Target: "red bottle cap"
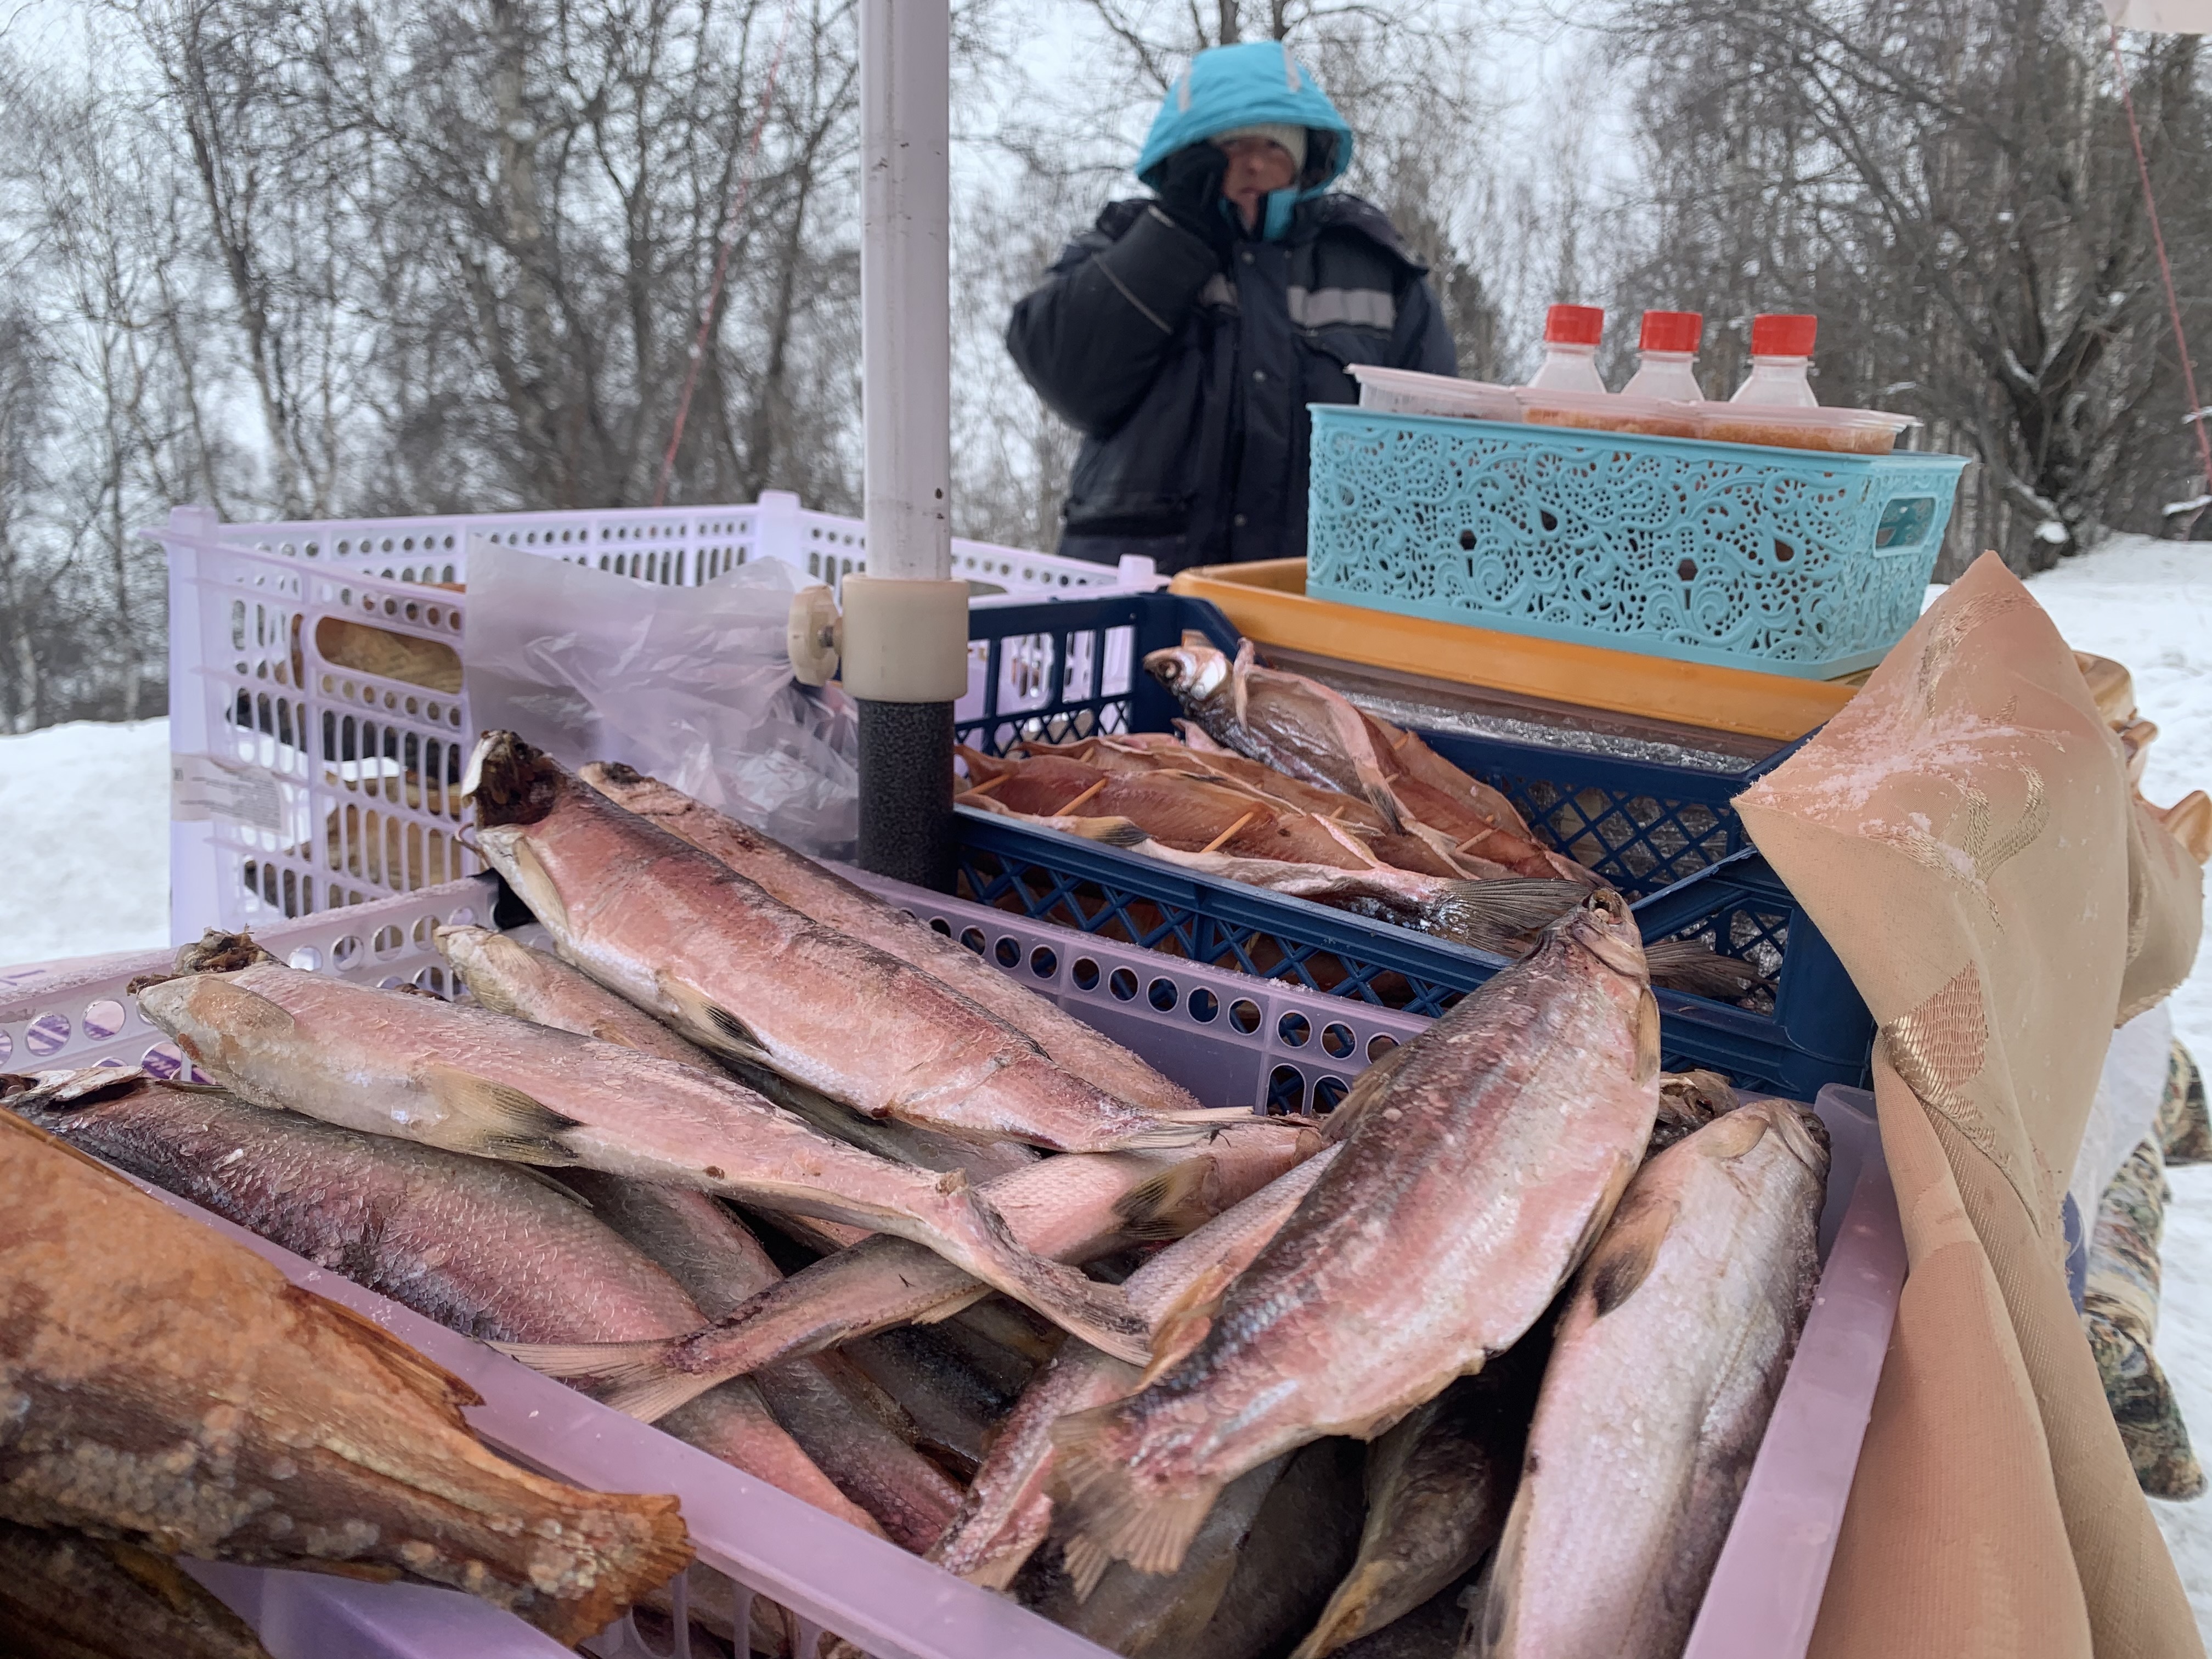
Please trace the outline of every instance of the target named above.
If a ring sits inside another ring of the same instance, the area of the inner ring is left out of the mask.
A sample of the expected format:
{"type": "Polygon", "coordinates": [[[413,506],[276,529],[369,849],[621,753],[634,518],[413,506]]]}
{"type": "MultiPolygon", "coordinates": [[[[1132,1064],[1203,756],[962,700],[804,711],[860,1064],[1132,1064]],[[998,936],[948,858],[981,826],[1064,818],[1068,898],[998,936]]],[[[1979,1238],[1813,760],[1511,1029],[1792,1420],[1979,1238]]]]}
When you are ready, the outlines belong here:
{"type": "Polygon", "coordinates": [[[1817,317],[1807,314],[1766,313],[1754,316],[1751,333],[1751,353],[1755,356],[1809,357],[1813,351],[1817,331],[1817,317]]]}
{"type": "Polygon", "coordinates": [[[1601,307],[1559,304],[1549,307],[1543,336],[1547,343],[1595,346],[1601,341],[1604,313],[1601,307]]]}
{"type": "Polygon", "coordinates": [[[1703,321],[1701,313],[1669,311],[1648,310],[1643,313],[1639,347],[1642,351],[1696,353],[1701,341],[1703,321]]]}

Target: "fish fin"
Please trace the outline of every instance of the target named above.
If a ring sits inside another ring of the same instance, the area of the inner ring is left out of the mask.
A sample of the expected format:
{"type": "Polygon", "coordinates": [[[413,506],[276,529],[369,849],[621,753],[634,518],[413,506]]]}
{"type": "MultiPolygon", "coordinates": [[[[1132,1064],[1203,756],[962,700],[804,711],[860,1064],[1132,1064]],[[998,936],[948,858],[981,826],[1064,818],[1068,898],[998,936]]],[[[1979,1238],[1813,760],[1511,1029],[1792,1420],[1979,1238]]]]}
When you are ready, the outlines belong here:
{"type": "Polygon", "coordinates": [[[1362,779],[1364,797],[1384,819],[1390,834],[1400,835],[1406,834],[1406,820],[1395,793],[1377,770],[1373,777],[1362,779]]]}
{"type": "Polygon", "coordinates": [[[1191,1493],[1149,1496],[1139,1492],[1126,1462],[1101,1443],[1117,1424],[1121,1401],[1062,1416],[1051,1431],[1066,1489],[1066,1511],[1074,1540],[1070,1547],[1086,1540],[1102,1554],[1125,1560],[1141,1571],[1162,1575],[1176,1571],[1225,1483],[1209,1480],[1191,1493]]]}
{"type": "Polygon", "coordinates": [[[1203,1188],[1214,1166],[1211,1158],[1201,1155],[1179,1161],[1149,1178],[1118,1200],[1113,1208],[1124,1236],[1139,1241],[1180,1238],[1211,1217],[1203,1201],[1203,1188]]]}
{"type": "Polygon", "coordinates": [[[1625,1304],[1650,1273],[1660,1248],[1679,1213],[1679,1206],[1672,1201],[1641,1207],[1605,1231],[1586,1271],[1595,1314],[1601,1318],[1625,1304]]]}
{"type": "Polygon", "coordinates": [[[1248,638],[1241,640],[1231,667],[1231,684],[1233,714],[1236,725],[1241,729],[1248,726],[1249,694],[1249,678],[1255,663],[1256,653],[1252,641],[1248,638]]]}
{"type": "Polygon", "coordinates": [[[1738,1110],[1718,1117],[1701,1133],[1700,1150],[1717,1160],[1731,1161],[1749,1153],[1763,1139],[1770,1123],[1764,1114],[1738,1110]]]}
{"type": "Polygon", "coordinates": [[[992,1286],[979,1283],[968,1291],[947,1297],[943,1301],[911,1316],[908,1322],[917,1325],[934,1324],[953,1317],[992,1294],[992,1286]]]}
{"type": "Polygon", "coordinates": [[[1086,1601],[1113,1564],[1114,1557],[1085,1535],[1070,1540],[1063,1549],[1062,1564],[1072,1582],[1077,1602],[1086,1601]]]}
{"type": "Polygon", "coordinates": [[[1739,958],[1723,956],[1697,939],[1660,940],[1644,948],[1651,982],[1678,991],[1723,1000],[1739,996],[1771,981],[1754,964],[1739,958]]]}
{"type": "Polygon", "coordinates": [[[1437,907],[1437,921],[1445,933],[1478,945],[1486,940],[1504,941],[1541,929],[1575,907],[1584,896],[1583,890],[1572,884],[1550,878],[1516,877],[1450,884],[1437,907]]]}
{"type": "Polygon", "coordinates": [[[1633,1080],[1639,1085],[1650,1083],[1658,1076],[1662,1063],[1661,1043],[1662,1032],[1660,1015],[1655,998],[1647,985],[1639,996],[1636,1024],[1636,1052],[1633,1080]]]}
{"type": "Polygon", "coordinates": [[[599,1385],[592,1391],[604,1403],[645,1422],[653,1422],[726,1380],[710,1372],[696,1373],[676,1370],[667,1361],[672,1341],[667,1338],[637,1341],[599,1343],[536,1344],[493,1342],[488,1345],[546,1376],[566,1380],[586,1380],[599,1385]]]}
{"type": "Polygon", "coordinates": [[[677,1006],[683,1019],[712,1047],[751,1058],[765,1057],[769,1048],[746,1023],[716,1003],[698,988],[663,971],[657,975],[658,988],[677,1006]]]}
{"type": "Polygon", "coordinates": [[[271,1000],[218,977],[195,988],[194,1000],[197,1009],[208,1022],[228,1035],[249,1035],[276,1040],[293,1035],[297,1024],[292,1014],[271,1000]]]}
{"type": "Polygon", "coordinates": [[[1146,1388],[1174,1370],[1201,1344],[1211,1331],[1225,1285],[1212,1286],[1202,1302],[1192,1298],[1178,1304],[1162,1317],[1154,1330],[1154,1358],[1138,1381],[1138,1389],[1146,1388]]]}
{"type": "Polygon", "coordinates": [[[480,1156],[557,1167],[574,1164],[579,1159],[558,1138],[581,1125],[520,1090],[441,1062],[426,1067],[422,1079],[428,1092],[451,1115],[451,1122],[439,1127],[436,1143],[451,1150],[480,1156]]]}
{"type": "Polygon", "coordinates": [[[1128,818],[1117,817],[1063,817],[1052,820],[1054,827],[1082,838],[1105,845],[1127,849],[1140,847],[1151,839],[1147,833],[1128,818]]]}

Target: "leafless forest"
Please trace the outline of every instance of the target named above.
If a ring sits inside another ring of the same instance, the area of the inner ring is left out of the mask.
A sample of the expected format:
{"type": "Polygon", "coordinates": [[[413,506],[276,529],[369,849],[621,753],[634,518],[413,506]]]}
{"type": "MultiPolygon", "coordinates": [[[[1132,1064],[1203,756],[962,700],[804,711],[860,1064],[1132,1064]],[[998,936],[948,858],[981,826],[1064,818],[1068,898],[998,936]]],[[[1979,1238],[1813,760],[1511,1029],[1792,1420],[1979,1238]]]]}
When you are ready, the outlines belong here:
{"type": "MultiPolygon", "coordinates": [[[[748,500],[769,487],[848,513],[860,506],[856,62],[851,6],[812,0],[34,0],[0,21],[0,729],[159,713],[165,701],[160,556],[136,532],[179,502],[208,501],[230,519],[627,505],[652,500],[726,218],[734,245],[668,493],[677,501],[748,500]]],[[[1224,40],[1286,33],[1361,134],[1351,187],[1385,205],[1432,266],[1468,375],[1512,380],[1532,365],[1542,306],[1557,299],[1607,304],[1619,353],[1645,304],[1703,310],[1709,390],[1735,383],[1754,311],[1817,311],[1821,398],[1919,414],[1931,445],[1975,455],[1948,561],[1993,544],[2021,569],[2047,564],[2111,530],[2212,534],[2212,515],[2167,510],[2203,493],[2112,51],[2095,0],[1600,0],[1547,11],[1476,0],[966,0],[955,9],[957,515],[965,534],[1049,547],[1073,441],[1013,375],[998,338],[1009,305],[1068,235],[1115,193],[1159,92],[1188,50],[1224,40]]],[[[2131,36],[2124,51],[2191,337],[2212,357],[2212,76],[2193,40],[2131,36]]]]}

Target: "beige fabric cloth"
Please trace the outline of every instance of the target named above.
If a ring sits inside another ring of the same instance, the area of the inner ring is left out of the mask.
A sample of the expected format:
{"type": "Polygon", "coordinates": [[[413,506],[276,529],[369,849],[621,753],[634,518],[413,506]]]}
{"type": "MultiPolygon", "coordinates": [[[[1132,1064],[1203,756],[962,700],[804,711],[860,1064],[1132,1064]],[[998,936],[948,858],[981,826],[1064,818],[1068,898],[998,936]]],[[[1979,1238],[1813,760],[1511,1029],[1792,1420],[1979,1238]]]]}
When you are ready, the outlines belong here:
{"type": "Polygon", "coordinates": [[[2176,1658],[2204,1651],[2176,1573],[2135,1479],[2065,1287],[2060,1204],[2113,1025],[2163,996],[2189,969],[2201,927],[2201,877],[2193,861],[2131,799],[2122,755],[2067,647],[2022,585],[1990,554],[1950,587],[1817,738],[1736,804],[1752,836],[1838,952],[1880,1024],[1875,1068],[1881,1128],[1902,1217],[1911,1267],[1812,1650],[1817,1659],[2176,1658]]]}

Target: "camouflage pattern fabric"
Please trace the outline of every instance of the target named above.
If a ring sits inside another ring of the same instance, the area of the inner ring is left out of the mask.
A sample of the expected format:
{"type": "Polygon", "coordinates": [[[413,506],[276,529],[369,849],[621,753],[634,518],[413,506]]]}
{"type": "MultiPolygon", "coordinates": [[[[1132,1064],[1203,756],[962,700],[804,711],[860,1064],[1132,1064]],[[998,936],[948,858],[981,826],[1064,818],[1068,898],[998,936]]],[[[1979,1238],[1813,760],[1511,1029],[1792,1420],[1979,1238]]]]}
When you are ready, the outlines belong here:
{"type": "Polygon", "coordinates": [[[2159,1114],[2158,1130],[2166,1164],[2171,1165],[2212,1161],[2212,1121],[2208,1121],[2206,1091],[2202,1074],[2186,1048],[2177,1040],[2172,1045],[2167,1080],[2159,1114]]]}
{"type": "Polygon", "coordinates": [[[2169,1197],[2160,1135],[2148,1136],[2120,1169],[2103,1194],[2092,1241],[2082,1320],[2110,1406],[2142,1488],[2149,1496],[2170,1499],[2194,1498],[2206,1490],[2206,1477],[2193,1451],[2177,1400],[2153,1352],[2160,1285],[2160,1246],[2164,1209],[2169,1197]]]}

